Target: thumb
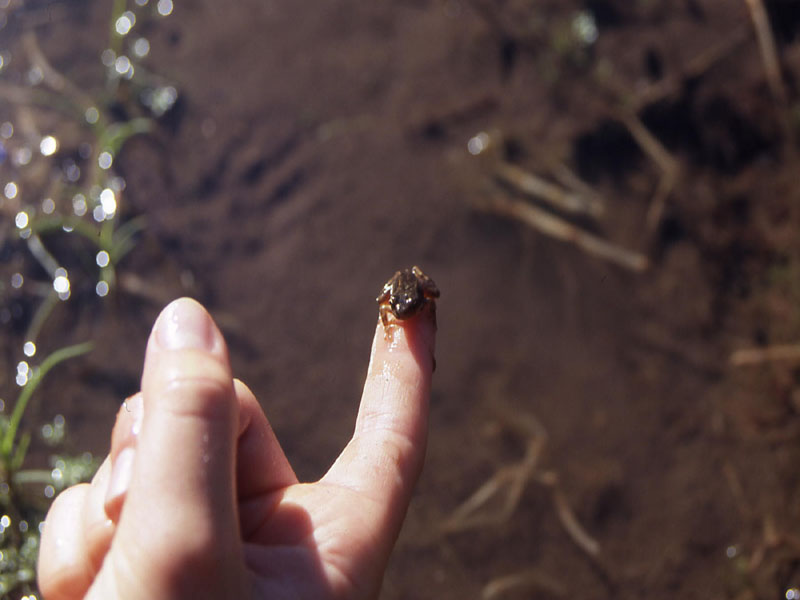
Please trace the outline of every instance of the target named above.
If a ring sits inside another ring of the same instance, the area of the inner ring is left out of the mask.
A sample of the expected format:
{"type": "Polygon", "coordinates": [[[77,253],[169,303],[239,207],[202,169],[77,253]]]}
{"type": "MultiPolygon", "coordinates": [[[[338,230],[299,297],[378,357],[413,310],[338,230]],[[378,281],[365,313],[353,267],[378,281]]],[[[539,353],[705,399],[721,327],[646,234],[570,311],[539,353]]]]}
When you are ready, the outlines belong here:
{"type": "Polygon", "coordinates": [[[227,351],[222,335],[200,303],[182,298],[170,304],[160,315],[149,338],[142,381],[143,415],[140,431],[125,449],[115,449],[115,466],[130,473],[120,476],[130,480],[110,551],[88,597],[171,599],[206,597],[239,597],[234,592],[242,589],[244,579],[242,552],[236,508],[234,469],[238,414],[227,351]]]}

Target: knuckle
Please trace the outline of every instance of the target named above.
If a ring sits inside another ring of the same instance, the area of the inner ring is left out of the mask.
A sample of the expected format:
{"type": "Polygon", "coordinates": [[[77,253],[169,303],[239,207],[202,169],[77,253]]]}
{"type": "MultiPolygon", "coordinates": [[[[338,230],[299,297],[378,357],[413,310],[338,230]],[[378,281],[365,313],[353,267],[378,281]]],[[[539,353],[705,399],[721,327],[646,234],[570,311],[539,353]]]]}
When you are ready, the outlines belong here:
{"type": "Polygon", "coordinates": [[[193,416],[210,417],[227,416],[233,409],[233,389],[232,382],[223,382],[216,378],[192,376],[194,377],[178,377],[171,380],[160,395],[160,407],[178,416],[193,416]]]}

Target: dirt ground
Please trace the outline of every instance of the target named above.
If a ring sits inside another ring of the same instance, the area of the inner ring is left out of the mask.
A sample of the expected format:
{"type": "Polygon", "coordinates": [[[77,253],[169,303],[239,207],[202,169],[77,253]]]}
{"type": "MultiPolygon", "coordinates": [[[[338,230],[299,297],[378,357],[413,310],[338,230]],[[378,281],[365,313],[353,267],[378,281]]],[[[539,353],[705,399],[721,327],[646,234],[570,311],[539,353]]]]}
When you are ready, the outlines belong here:
{"type": "MultiPolygon", "coordinates": [[[[150,40],[149,68],[175,83],[180,98],[153,135],[133,138],[116,162],[126,181],[125,214],[147,216],[147,231],[119,270],[148,288],[146,294],[119,293],[104,301],[79,293],[54,316],[69,340],[96,339],[99,348],[87,358],[60,368],[61,379],[48,381],[32,419],[65,413],[77,446],[102,454],[118,403],[137,387],[144,341],[162,300],[189,293],[208,305],[229,337],[235,373],[255,390],[301,479],[319,478],[345,443],[352,429],[377,312],[373,298],[392,271],[418,263],[442,289],[428,456],[424,472],[385,580],[382,599],[433,598],[782,598],[800,585],[800,369],[789,361],[733,367],[728,358],[737,349],[800,342],[800,268],[797,167],[800,7],[790,0],[768,2],[788,98],[774,98],[745,0],[560,0],[405,0],[392,3],[333,0],[326,2],[176,0],[173,14],[142,32],[150,40]],[[606,201],[603,217],[565,218],[582,230],[649,257],[646,271],[629,270],[485,207],[491,198],[522,200],[522,194],[492,175],[502,162],[555,181],[566,166],[606,201]],[[479,512],[486,520],[471,524],[457,508],[488,481],[507,483],[520,474],[517,502],[506,484],[479,512]],[[497,149],[472,157],[467,142],[486,131],[497,149]],[[598,39],[577,38],[581,15],[593,17],[598,39]],[[542,450],[535,465],[523,469],[531,448],[542,450]],[[658,186],[671,186],[659,211],[658,186]]],[[[89,90],[95,84],[108,24],[109,2],[36,3],[13,23],[16,32],[33,26],[52,65],[89,90]]],[[[5,328],[4,353],[12,366],[29,311],[21,310],[5,328]]]]}

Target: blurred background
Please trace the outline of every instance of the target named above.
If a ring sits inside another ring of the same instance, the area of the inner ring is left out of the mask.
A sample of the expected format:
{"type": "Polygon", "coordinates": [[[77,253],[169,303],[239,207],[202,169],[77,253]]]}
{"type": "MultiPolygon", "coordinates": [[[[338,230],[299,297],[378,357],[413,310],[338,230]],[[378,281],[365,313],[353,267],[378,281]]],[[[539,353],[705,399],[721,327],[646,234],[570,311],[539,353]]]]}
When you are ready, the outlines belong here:
{"type": "Polygon", "coordinates": [[[419,265],[442,290],[427,462],[385,581],[382,598],[711,598],[800,599],[800,262],[798,185],[800,5],[796,0],[401,0],[394,2],[247,0],[0,0],[0,399],[0,595],[39,598],[32,582],[39,524],[50,499],[67,484],[86,478],[105,453],[115,413],[123,399],[137,390],[145,341],[156,314],[173,298],[189,294],[207,305],[228,338],[235,373],[256,392],[301,480],[322,476],[351,434],[377,314],[375,297],[394,270],[419,265]]]}

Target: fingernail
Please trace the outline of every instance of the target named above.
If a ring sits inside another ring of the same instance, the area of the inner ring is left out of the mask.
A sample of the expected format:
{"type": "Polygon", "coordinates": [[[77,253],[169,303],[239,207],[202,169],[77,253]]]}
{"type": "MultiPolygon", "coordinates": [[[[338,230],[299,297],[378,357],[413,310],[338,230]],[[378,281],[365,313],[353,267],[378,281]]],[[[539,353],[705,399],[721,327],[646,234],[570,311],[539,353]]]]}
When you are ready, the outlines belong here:
{"type": "Polygon", "coordinates": [[[112,504],[115,500],[124,495],[127,491],[131,481],[135,456],[135,449],[131,446],[120,451],[113,462],[111,475],[106,493],[105,502],[107,506],[112,504]]]}
{"type": "Polygon", "coordinates": [[[167,350],[194,349],[210,351],[213,349],[215,340],[212,321],[205,310],[196,301],[186,298],[182,298],[171,303],[160,315],[155,326],[158,343],[167,350]]]}

